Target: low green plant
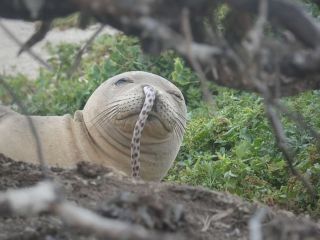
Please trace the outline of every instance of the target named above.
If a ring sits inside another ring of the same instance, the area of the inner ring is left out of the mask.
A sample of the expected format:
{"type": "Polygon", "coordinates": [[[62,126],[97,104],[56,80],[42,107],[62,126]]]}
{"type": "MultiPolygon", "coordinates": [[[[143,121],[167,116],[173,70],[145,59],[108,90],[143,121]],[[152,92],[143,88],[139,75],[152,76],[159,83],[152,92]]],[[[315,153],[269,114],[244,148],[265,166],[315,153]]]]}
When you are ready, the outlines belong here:
{"type": "MultiPolygon", "coordinates": [[[[311,214],[319,216],[319,202],[315,202],[308,193],[305,187],[289,172],[285,161],[275,142],[274,137],[264,113],[264,108],[260,98],[253,94],[220,88],[216,100],[217,106],[215,114],[211,114],[204,108],[195,109],[190,112],[191,120],[188,124],[183,144],[177,159],[167,178],[167,180],[204,186],[214,189],[228,191],[250,199],[256,199],[269,204],[279,204],[292,210],[301,211],[318,209],[311,214]]],[[[289,139],[290,146],[296,155],[294,165],[312,184],[320,194],[320,156],[314,140],[306,131],[299,131],[293,122],[283,118],[286,133],[289,139]]],[[[290,107],[300,110],[309,122],[313,123],[315,127],[319,127],[319,114],[316,110],[320,107],[317,100],[317,92],[309,92],[294,98],[283,101],[290,107]]]]}
{"type": "Polygon", "coordinates": [[[79,19],[79,13],[75,13],[63,18],[58,18],[53,21],[52,26],[61,30],[70,29],[68,28],[76,27],[78,25],[79,19]]]}
{"type": "MultiPolygon", "coordinates": [[[[37,78],[32,81],[23,75],[11,76],[6,77],[7,81],[20,99],[22,98],[29,114],[39,114],[46,115],[72,113],[77,109],[81,109],[92,92],[105,80],[117,74],[127,71],[149,71],[171,80],[184,91],[186,99],[190,106],[195,107],[199,106],[201,99],[199,84],[190,69],[186,68],[184,62],[180,59],[172,52],[166,52],[158,57],[147,56],[143,54],[139,45],[136,39],[127,37],[122,35],[114,36],[103,35],[96,40],[88,54],[81,63],[78,70],[71,76],[68,74],[80,46],[79,44],[64,43],[57,46],[48,45],[48,50],[50,54],[49,62],[54,69],[53,73],[42,68],[37,78]]],[[[13,102],[10,96],[4,90],[0,90],[0,99],[3,104],[12,104],[13,102]]]]}

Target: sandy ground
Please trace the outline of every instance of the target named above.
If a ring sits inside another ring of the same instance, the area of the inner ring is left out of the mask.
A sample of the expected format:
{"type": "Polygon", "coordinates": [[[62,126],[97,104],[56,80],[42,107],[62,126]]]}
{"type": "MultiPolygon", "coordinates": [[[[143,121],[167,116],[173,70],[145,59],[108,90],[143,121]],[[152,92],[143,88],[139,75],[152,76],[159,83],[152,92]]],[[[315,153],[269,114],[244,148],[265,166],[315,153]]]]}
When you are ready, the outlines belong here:
{"type": "MultiPolygon", "coordinates": [[[[31,56],[26,53],[21,54],[18,58],[17,54],[20,47],[0,28],[0,44],[1,48],[0,53],[0,74],[9,74],[22,73],[32,78],[36,77],[37,75],[40,64],[34,60],[31,56]]],[[[62,31],[58,29],[54,29],[49,32],[44,40],[39,43],[33,47],[33,51],[38,54],[44,59],[48,56],[44,46],[49,42],[53,44],[57,44],[62,42],[66,42],[70,43],[75,42],[82,42],[89,38],[96,31],[99,26],[97,25],[91,25],[87,30],[74,29],[74,28],[62,31]]],[[[24,42],[33,34],[34,30],[34,23],[20,21],[14,20],[0,20],[6,27],[10,29],[12,33],[20,39],[20,41],[24,42]]],[[[115,34],[117,31],[109,27],[105,27],[103,32],[110,34],[115,34]]]]}

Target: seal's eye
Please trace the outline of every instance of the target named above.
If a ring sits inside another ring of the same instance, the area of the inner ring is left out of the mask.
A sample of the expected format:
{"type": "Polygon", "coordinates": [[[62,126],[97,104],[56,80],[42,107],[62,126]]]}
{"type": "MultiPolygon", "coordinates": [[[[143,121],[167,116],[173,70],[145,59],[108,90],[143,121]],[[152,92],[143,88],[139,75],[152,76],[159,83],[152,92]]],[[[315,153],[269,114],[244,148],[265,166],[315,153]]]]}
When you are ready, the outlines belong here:
{"type": "Polygon", "coordinates": [[[168,93],[175,97],[177,99],[181,101],[183,101],[183,97],[182,96],[179,92],[175,91],[168,91],[168,93]]]}
{"type": "Polygon", "coordinates": [[[120,86],[127,83],[131,83],[134,81],[128,78],[120,78],[122,79],[118,79],[114,84],[117,86],[120,86]]]}

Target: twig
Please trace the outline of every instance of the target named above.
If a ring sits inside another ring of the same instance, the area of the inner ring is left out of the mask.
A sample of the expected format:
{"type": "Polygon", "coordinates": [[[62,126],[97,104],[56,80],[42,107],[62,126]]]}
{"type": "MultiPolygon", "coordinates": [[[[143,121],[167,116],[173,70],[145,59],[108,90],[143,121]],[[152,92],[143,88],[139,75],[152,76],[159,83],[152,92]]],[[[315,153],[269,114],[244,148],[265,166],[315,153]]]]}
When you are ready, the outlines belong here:
{"type": "Polygon", "coordinates": [[[49,170],[44,159],[42,148],[42,147],[37,130],[31,117],[29,116],[25,106],[24,105],[8,84],[6,83],[2,76],[0,76],[0,86],[1,84],[8,93],[9,93],[13,100],[18,106],[26,118],[29,126],[29,128],[33,136],[36,143],[36,152],[41,169],[43,174],[45,178],[49,178],[49,170]]]}
{"type": "Polygon", "coordinates": [[[282,153],[286,161],[288,167],[292,175],[296,176],[299,181],[300,181],[310,194],[314,201],[319,198],[314,188],[311,184],[294,166],[294,158],[288,144],[287,140],[280,118],[275,110],[275,101],[270,93],[270,89],[263,83],[258,81],[255,81],[256,88],[260,91],[264,98],[264,105],[266,114],[269,121],[272,127],[278,147],[282,153]]]}
{"type": "MultiPolygon", "coordinates": [[[[26,51],[29,55],[43,66],[49,70],[49,71],[53,71],[53,68],[44,60],[30,49],[25,49],[26,51]]],[[[0,20],[0,26],[7,35],[20,47],[21,50],[23,48],[23,44],[0,20]]]]}
{"type": "Polygon", "coordinates": [[[267,211],[265,208],[260,208],[262,209],[258,209],[252,218],[250,219],[249,224],[249,239],[252,240],[263,240],[261,225],[261,224],[263,220],[266,215],[267,211]]]}
{"type": "Polygon", "coordinates": [[[0,211],[1,215],[10,216],[16,216],[14,215],[23,216],[33,216],[46,211],[49,209],[52,203],[58,202],[57,188],[53,184],[53,183],[48,181],[44,181],[39,183],[35,186],[18,190],[8,190],[5,192],[0,192],[0,211]]]}
{"type": "Polygon", "coordinates": [[[271,101],[265,98],[265,110],[268,118],[272,126],[276,138],[277,144],[279,148],[282,152],[291,173],[299,179],[313,198],[313,199],[317,199],[317,195],[313,187],[308,180],[303,177],[298,170],[294,167],[293,162],[294,162],[294,158],[288,146],[288,143],[282,126],[281,121],[278,115],[274,110],[274,107],[271,101]]]}
{"type": "Polygon", "coordinates": [[[254,57],[258,52],[261,46],[261,42],[263,35],[264,27],[266,23],[268,10],[268,4],[267,0],[260,0],[258,16],[258,18],[255,24],[251,30],[249,32],[243,43],[244,48],[246,49],[252,60],[254,57]]]}
{"type": "Polygon", "coordinates": [[[198,75],[199,76],[200,84],[201,91],[202,91],[205,102],[209,105],[211,110],[215,109],[215,103],[213,99],[213,97],[210,91],[209,90],[209,82],[206,77],[199,62],[195,59],[191,53],[191,46],[193,42],[193,38],[190,24],[189,19],[189,10],[185,8],[184,10],[183,8],[182,19],[182,29],[184,33],[186,41],[187,41],[187,56],[192,66],[198,75]]]}
{"type": "Polygon", "coordinates": [[[101,25],[94,33],[86,42],[81,48],[78,52],[72,65],[68,71],[67,76],[72,76],[74,72],[75,72],[79,65],[81,61],[82,56],[83,54],[87,49],[93,42],[96,37],[100,34],[104,27],[104,25],[101,25]]]}
{"type": "Polygon", "coordinates": [[[245,50],[247,60],[244,62],[247,66],[243,75],[249,75],[243,79],[248,80],[255,84],[254,82],[258,81],[261,78],[259,78],[261,66],[261,62],[257,60],[257,58],[260,52],[261,43],[263,35],[264,26],[266,22],[266,20],[268,9],[267,0],[260,0],[258,18],[252,29],[248,32],[246,37],[242,43],[242,45],[245,50]]]}
{"type": "Polygon", "coordinates": [[[81,10],[77,19],[77,25],[80,29],[84,29],[87,28],[90,23],[91,19],[92,19],[92,15],[87,12],[88,11],[83,10],[82,11],[81,10]]]}
{"type": "Polygon", "coordinates": [[[165,44],[167,48],[173,48],[181,54],[187,57],[190,53],[193,57],[193,58],[200,62],[209,63],[207,62],[212,62],[214,56],[224,56],[226,53],[222,48],[214,46],[203,44],[194,43],[190,44],[183,36],[167,27],[167,26],[150,17],[142,17],[137,20],[138,27],[140,27],[145,30],[144,34],[154,37],[155,39],[159,39],[165,44]]]}
{"type": "Polygon", "coordinates": [[[319,148],[320,146],[320,135],[318,131],[314,128],[304,119],[303,115],[298,112],[293,112],[291,111],[284,105],[277,100],[274,100],[274,106],[282,113],[286,115],[289,119],[294,121],[301,130],[307,130],[311,134],[313,138],[317,140],[318,144],[317,144],[319,148]]]}
{"type": "MultiPolygon", "coordinates": [[[[300,6],[293,1],[281,0],[268,0],[269,10],[268,18],[274,20],[272,23],[276,23],[287,29],[292,32],[295,37],[302,43],[307,47],[316,48],[319,46],[320,34],[319,28],[317,22],[309,16],[303,10],[300,6]]],[[[225,0],[225,2],[238,11],[243,11],[243,12],[256,14],[258,1],[256,0],[247,0],[243,1],[235,0],[225,0]]]]}
{"type": "Polygon", "coordinates": [[[297,169],[293,166],[294,157],[291,153],[282,125],[281,121],[278,115],[274,110],[275,105],[275,101],[268,87],[266,82],[260,80],[260,76],[261,72],[257,65],[261,63],[253,61],[259,52],[260,47],[263,34],[263,28],[266,21],[268,5],[266,0],[260,0],[259,11],[259,16],[257,21],[252,30],[248,34],[249,38],[249,42],[247,41],[243,42],[243,45],[247,52],[250,59],[248,62],[246,73],[248,79],[264,97],[264,101],[265,111],[268,119],[273,129],[274,134],[276,139],[277,145],[281,151],[287,163],[289,169],[291,173],[299,179],[306,188],[312,197],[316,200],[317,195],[314,189],[307,179],[304,178],[297,169]]]}
{"type": "Polygon", "coordinates": [[[201,230],[202,232],[206,232],[210,227],[211,223],[214,222],[218,221],[228,216],[233,213],[233,209],[227,209],[229,210],[219,212],[211,216],[210,219],[208,216],[204,221],[204,225],[202,229],[201,230]]]}
{"type": "Polygon", "coordinates": [[[70,202],[65,200],[60,196],[58,187],[51,182],[45,180],[32,187],[16,190],[10,190],[0,193],[0,214],[8,216],[33,216],[45,212],[59,217],[69,226],[84,230],[87,232],[113,239],[138,239],[142,240],[155,239],[163,239],[172,240],[177,238],[167,235],[156,234],[138,225],[130,224],[118,220],[114,220],[103,217],[87,209],[77,206],[70,202]]]}
{"type": "Polygon", "coordinates": [[[50,29],[51,27],[51,22],[53,21],[49,20],[51,21],[44,21],[40,23],[40,27],[35,32],[21,47],[17,55],[19,56],[20,54],[29,49],[44,38],[50,29]]]}
{"type": "Polygon", "coordinates": [[[244,41],[243,45],[247,52],[249,57],[249,59],[246,72],[247,78],[256,88],[262,94],[264,98],[264,102],[265,110],[267,117],[273,129],[274,134],[276,139],[277,145],[283,154],[290,172],[299,179],[306,188],[312,197],[316,200],[317,195],[314,189],[307,179],[304,178],[297,169],[293,166],[294,158],[288,144],[282,125],[281,121],[278,115],[274,110],[274,105],[275,101],[268,87],[266,82],[261,80],[260,76],[261,74],[261,62],[255,60],[259,52],[261,46],[261,42],[263,34],[264,24],[265,26],[268,10],[267,0],[260,0],[258,20],[256,22],[252,30],[248,34],[248,40],[244,41]]]}

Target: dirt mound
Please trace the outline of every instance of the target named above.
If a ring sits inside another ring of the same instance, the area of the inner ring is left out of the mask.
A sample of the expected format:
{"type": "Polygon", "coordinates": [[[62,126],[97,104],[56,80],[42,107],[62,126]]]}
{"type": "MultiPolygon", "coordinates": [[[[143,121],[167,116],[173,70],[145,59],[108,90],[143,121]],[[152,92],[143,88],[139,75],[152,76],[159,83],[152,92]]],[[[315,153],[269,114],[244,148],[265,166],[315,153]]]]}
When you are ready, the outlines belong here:
{"type": "MultiPolygon", "coordinates": [[[[92,210],[103,216],[141,225],[148,229],[158,232],[162,232],[185,239],[249,239],[248,222],[257,211],[258,205],[249,203],[229,194],[206,190],[202,188],[162,183],[155,183],[133,182],[128,178],[115,173],[109,169],[82,163],[77,169],[67,170],[52,167],[50,175],[61,184],[67,199],[92,210]]],[[[0,239],[21,240],[33,240],[44,239],[48,240],[91,239],[100,239],[84,232],[79,229],[69,228],[58,218],[46,215],[29,218],[16,217],[12,218],[0,217],[0,239]]],[[[319,239],[320,233],[320,225],[301,217],[297,217],[292,214],[268,209],[268,213],[262,224],[263,239],[319,239]]],[[[36,166],[11,160],[0,155],[0,189],[17,188],[31,186],[43,179],[40,169],[36,166]]]]}

